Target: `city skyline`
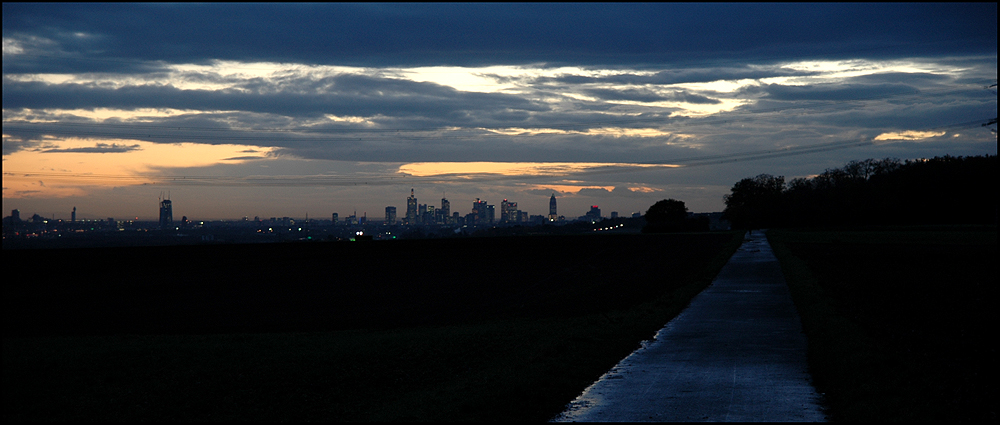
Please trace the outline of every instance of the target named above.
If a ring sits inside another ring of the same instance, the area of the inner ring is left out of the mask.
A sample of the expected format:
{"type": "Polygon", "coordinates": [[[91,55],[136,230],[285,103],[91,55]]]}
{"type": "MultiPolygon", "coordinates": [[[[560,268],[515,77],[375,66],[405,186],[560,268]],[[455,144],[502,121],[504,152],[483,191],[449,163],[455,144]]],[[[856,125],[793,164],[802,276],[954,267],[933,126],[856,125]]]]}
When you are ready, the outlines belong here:
{"type": "Polygon", "coordinates": [[[175,215],[202,220],[363,214],[383,218],[386,206],[396,206],[402,219],[406,192],[410,188],[432,200],[444,192],[463,216],[476,198],[501,208],[505,198],[532,215],[546,215],[551,194],[558,195],[561,214],[576,218],[594,205],[627,216],[668,197],[684,201],[691,212],[722,212],[723,197],[738,180],[764,173],[792,178],[813,176],[853,160],[996,154],[996,108],[996,3],[816,4],[52,4],[3,3],[3,209],[64,219],[77,207],[77,219],[134,218],[157,220],[158,194],[170,192],[175,215]]]}
{"type": "MultiPolygon", "coordinates": [[[[453,211],[450,207],[451,202],[446,198],[441,198],[441,207],[419,203],[419,199],[411,188],[411,195],[406,199],[407,213],[402,220],[397,215],[397,206],[389,205],[384,208],[384,218],[367,218],[367,210],[360,215],[368,221],[388,222],[395,224],[455,224],[446,220],[430,221],[418,218],[421,212],[430,212],[432,217],[435,210],[447,217],[460,217],[464,220],[468,215],[477,214],[477,203],[485,208],[497,206],[477,197],[469,213],[464,214],[460,211],[453,211]],[[411,201],[413,206],[414,216],[409,216],[411,201]]],[[[567,221],[577,220],[583,218],[612,218],[645,214],[644,211],[634,211],[626,214],[615,210],[608,215],[602,215],[598,205],[591,205],[588,210],[578,215],[558,213],[556,197],[554,193],[550,197],[547,214],[535,214],[518,208],[517,202],[505,198],[500,203],[500,213],[492,218],[489,223],[477,223],[481,224],[516,223],[528,223],[530,217],[542,217],[549,221],[556,221],[561,218],[567,221]]],[[[154,220],[138,217],[81,217],[80,221],[105,221],[109,219],[121,220],[158,221],[160,228],[171,227],[173,223],[173,201],[162,194],[158,199],[158,218],[154,220]]],[[[342,215],[338,210],[328,214],[331,222],[338,223],[358,217],[358,211],[352,211],[350,215],[342,215]]],[[[69,221],[57,214],[45,215],[34,213],[45,219],[53,219],[73,222],[77,221],[77,208],[73,205],[69,221]]],[[[283,218],[302,219],[309,220],[309,216],[306,212],[303,216],[276,216],[268,217],[254,216],[255,220],[283,218]]],[[[248,216],[200,221],[236,221],[250,218],[248,216]]],[[[21,211],[15,207],[7,217],[20,217],[21,211]]],[[[322,214],[313,214],[313,220],[325,220],[322,214]]],[[[199,221],[198,217],[191,217],[191,221],[199,221]]]]}

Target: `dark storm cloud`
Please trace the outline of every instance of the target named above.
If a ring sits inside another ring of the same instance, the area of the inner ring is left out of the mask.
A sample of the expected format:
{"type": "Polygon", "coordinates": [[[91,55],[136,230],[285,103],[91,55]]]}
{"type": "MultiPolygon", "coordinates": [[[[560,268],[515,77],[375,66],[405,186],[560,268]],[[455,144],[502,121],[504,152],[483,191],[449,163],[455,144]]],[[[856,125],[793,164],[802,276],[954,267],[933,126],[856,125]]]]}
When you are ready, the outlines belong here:
{"type": "Polygon", "coordinates": [[[3,74],[40,73],[62,74],[77,73],[89,73],[150,74],[166,71],[168,65],[162,61],[139,62],[134,60],[95,59],[82,56],[78,53],[65,53],[56,51],[45,54],[32,53],[20,54],[13,56],[5,56],[3,63],[3,74]]]}
{"type": "Polygon", "coordinates": [[[278,86],[255,81],[246,85],[217,90],[182,89],[167,85],[145,85],[114,88],[92,83],[74,83],[54,84],[5,80],[3,86],[3,104],[5,109],[30,108],[34,109],[53,108],[67,109],[112,108],[129,110],[139,108],[167,108],[218,111],[236,110],[285,115],[318,116],[326,114],[367,117],[376,115],[403,116],[413,115],[446,118],[452,122],[459,123],[500,113],[494,117],[517,117],[516,111],[546,111],[548,106],[516,96],[497,93],[462,92],[446,86],[395,79],[352,75],[342,75],[318,79],[306,79],[278,86]],[[271,90],[263,90],[264,84],[271,90]]]}
{"type": "Polygon", "coordinates": [[[233,157],[223,158],[222,161],[237,161],[254,160],[258,160],[266,158],[262,156],[236,156],[238,157],[233,157]]]}
{"type": "Polygon", "coordinates": [[[336,139],[320,139],[312,141],[299,139],[292,142],[275,139],[268,143],[283,147],[276,152],[303,158],[320,159],[395,162],[482,161],[523,162],[641,162],[666,156],[692,156],[687,147],[667,145],[675,137],[624,137],[571,134],[548,134],[525,136],[454,136],[449,134],[444,136],[369,138],[362,142],[348,138],[336,139]]]}
{"type": "Polygon", "coordinates": [[[851,78],[850,82],[861,84],[898,84],[902,83],[909,84],[916,84],[924,86],[950,83],[953,77],[938,74],[924,73],[885,72],[883,73],[864,75],[851,78]]]}
{"type": "Polygon", "coordinates": [[[5,156],[23,150],[35,149],[44,144],[44,142],[37,138],[26,137],[18,135],[10,135],[13,137],[4,137],[2,141],[2,154],[5,156]]]}
{"type": "Polygon", "coordinates": [[[601,198],[610,196],[612,192],[606,189],[602,188],[583,188],[577,193],[583,196],[601,198]]]}
{"type": "Polygon", "coordinates": [[[655,102],[666,101],[683,102],[697,104],[719,104],[719,100],[700,95],[693,94],[685,91],[675,91],[663,94],[651,90],[643,89],[623,89],[619,90],[611,89],[584,89],[583,93],[606,100],[625,100],[643,102],[655,102]]]}
{"type": "Polygon", "coordinates": [[[266,61],[368,66],[479,65],[539,63],[585,65],[655,64],[718,61],[774,62],[790,58],[886,58],[918,55],[996,53],[996,3],[953,4],[592,4],[588,3],[512,4],[90,4],[3,3],[3,37],[20,43],[28,54],[57,56],[66,60],[47,60],[42,56],[23,55],[16,60],[4,59],[4,72],[55,72],[59,70],[134,72],[163,61],[175,63],[204,63],[211,60],[266,61]]]}
{"type": "Polygon", "coordinates": [[[944,130],[979,130],[988,131],[980,125],[996,114],[995,110],[990,114],[984,114],[990,107],[984,103],[970,103],[962,105],[954,105],[950,103],[917,102],[909,105],[905,108],[872,108],[852,110],[825,114],[823,123],[830,128],[855,129],[873,137],[882,132],[906,130],[924,130],[929,131],[944,130]]]}
{"type": "MultiPolygon", "coordinates": [[[[304,127],[298,119],[276,115],[235,111],[215,113],[194,113],[158,118],[145,118],[141,121],[76,119],[72,121],[46,122],[5,122],[5,154],[28,148],[30,144],[12,143],[16,140],[40,139],[42,135],[99,140],[105,139],[140,140],[158,143],[177,143],[238,144],[281,148],[276,154],[316,159],[401,162],[410,161],[574,161],[593,162],[596,154],[601,160],[635,162],[649,157],[648,150],[657,156],[672,149],[664,146],[672,137],[623,137],[580,134],[574,132],[603,127],[646,127],[676,119],[650,114],[633,118],[641,121],[625,121],[604,115],[589,113],[560,113],[531,118],[529,125],[548,129],[548,122],[569,134],[518,135],[510,136],[487,132],[474,127],[464,130],[434,131],[372,131],[329,121],[304,127]]],[[[48,121],[61,114],[32,113],[36,118],[48,121]]],[[[387,125],[405,123],[405,119],[382,117],[387,125]]],[[[518,123],[507,120],[506,125],[515,127],[518,123]]],[[[438,122],[427,118],[423,122],[438,122]]]]}
{"type": "Polygon", "coordinates": [[[755,102],[742,106],[723,120],[755,125],[810,126],[821,131],[843,131],[853,129],[873,129],[881,131],[894,131],[900,129],[929,129],[939,126],[988,119],[995,114],[996,94],[973,85],[938,85],[940,79],[919,74],[893,73],[873,78],[863,77],[855,78],[845,85],[821,84],[802,86],[765,85],[748,87],[742,91],[745,95],[756,98],[755,102]],[[906,81],[913,84],[880,83],[887,80],[906,81]],[[855,84],[859,81],[872,81],[876,84],[855,84]]]}
{"type": "Polygon", "coordinates": [[[606,76],[593,76],[565,75],[554,77],[540,77],[535,81],[542,84],[557,83],[572,85],[589,84],[658,85],[664,85],[712,82],[722,80],[760,79],[778,77],[809,76],[819,74],[815,71],[793,70],[777,66],[755,67],[740,67],[723,66],[712,69],[674,69],[661,71],[651,74],[643,74],[625,73],[606,76]]]}
{"type": "Polygon", "coordinates": [[[763,84],[759,88],[769,99],[785,101],[818,100],[860,100],[874,98],[882,98],[896,95],[917,93],[918,91],[915,87],[904,84],[819,84],[808,86],[792,86],[777,84],[763,84]]]}
{"type": "Polygon", "coordinates": [[[132,145],[98,143],[91,147],[69,148],[55,148],[42,150],[42,153],[122,153],[140,150],[142,149],[138,144],[132,145]]]}

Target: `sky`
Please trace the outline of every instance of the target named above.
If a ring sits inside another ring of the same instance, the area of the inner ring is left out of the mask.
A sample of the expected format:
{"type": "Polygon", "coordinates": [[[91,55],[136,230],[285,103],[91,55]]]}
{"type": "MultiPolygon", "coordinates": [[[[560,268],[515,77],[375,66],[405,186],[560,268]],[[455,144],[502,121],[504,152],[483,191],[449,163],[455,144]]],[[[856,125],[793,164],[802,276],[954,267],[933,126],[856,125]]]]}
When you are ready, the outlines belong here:
{"type": "Polygon", "coordinates": [[[547,215],[550,195],[557,195],[560,215],[575,219],[597,204],[604,215],[642,213],[660,199],[681,199],[692,213],[723,211],[724,197],[738,180],[764,173],[792,180],[869,158],[919,159],[940,156],[997,155],[996,125],[982,126],[997,115],[997,3],[759,4],[678,3],[264,4],[97,4],[3,3],[3,211],[66,220],[75,206],[78,219],[157,219],[160,198],[172,200],[174,217],[201,220],[284,217],[329,219],[332,213],[382,219],[387,205],[404,214],[411,188],[420,203],[438,207],[446,197],[454,213],[469,214],[476,197],[498,206],[506,198],[531,215],[547,215]]]}

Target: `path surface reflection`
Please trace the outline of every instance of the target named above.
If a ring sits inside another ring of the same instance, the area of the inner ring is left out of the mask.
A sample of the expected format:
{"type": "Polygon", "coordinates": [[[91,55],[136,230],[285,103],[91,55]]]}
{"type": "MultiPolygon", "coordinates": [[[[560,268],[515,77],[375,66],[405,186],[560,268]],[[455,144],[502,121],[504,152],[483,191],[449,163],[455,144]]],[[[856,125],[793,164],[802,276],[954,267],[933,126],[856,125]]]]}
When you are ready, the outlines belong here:
{"type": "Polygon", "coordinates": [[[806,360],[806,342],[798,315],[777,261],[763,231],[747,233],[745,241],[709,287],[695,298],[683,312],[658,332],[655,338],[623,360],[568,405],[566,410],[555,418],[552,422],[639,421],[826,421],[820,398],[811,383],[806,360]]]}

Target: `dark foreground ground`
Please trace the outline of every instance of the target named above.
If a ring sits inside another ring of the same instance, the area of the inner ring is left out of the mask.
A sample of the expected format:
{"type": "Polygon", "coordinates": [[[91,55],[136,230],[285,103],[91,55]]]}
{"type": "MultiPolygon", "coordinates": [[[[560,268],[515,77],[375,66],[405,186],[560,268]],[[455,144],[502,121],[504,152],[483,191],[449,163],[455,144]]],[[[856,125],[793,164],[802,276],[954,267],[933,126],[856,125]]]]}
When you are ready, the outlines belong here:
{"type": "Polygon", "coordinates": [[[662,295],[670,280],[687,277],[708,259],[714,257],[733,234],[653,236],[641,235],[515,238],[478,238],[443,240],[223,245],[4,252],[9,269],[27,272],[4,286],[4,335],[165,334],[313,331],[394,328],[464,323],[501,318],[564,317],[627,308],[662,295]]]}
{"type": "MultiPolygon", "coordinates": [[[[3,251],[8,276],[3,285],[2,408],[4,421],[547,421],[580,392],[651,336],[712,279],[742,240],[742,232],[717,234],[494,238],[414,241],[74,250],[3,251]]],[[[810,371],[834,421],[934,421],[996,422],[997,233],[995,227],[872,229],[851,231],[768,231],[769,239],[781,263],[808,338],[810,371]]]]}
{"type": "Polygon", "coordinates": [[[436,240],[27,251],[4,251],[5,266],[24,278],[4,283],[3,414],[5,420],[131,421],[136,420],[297,420],[545,421],[561,411],[565,404],[679,312],[691,297],[707,285],[743,239],[740,232],[710,234],[570,236],[436,240]]]}

